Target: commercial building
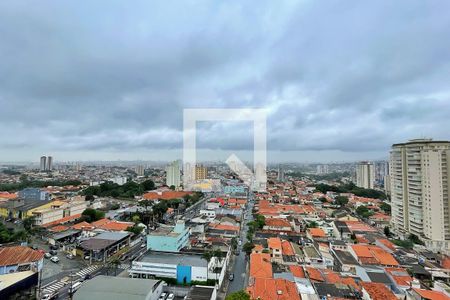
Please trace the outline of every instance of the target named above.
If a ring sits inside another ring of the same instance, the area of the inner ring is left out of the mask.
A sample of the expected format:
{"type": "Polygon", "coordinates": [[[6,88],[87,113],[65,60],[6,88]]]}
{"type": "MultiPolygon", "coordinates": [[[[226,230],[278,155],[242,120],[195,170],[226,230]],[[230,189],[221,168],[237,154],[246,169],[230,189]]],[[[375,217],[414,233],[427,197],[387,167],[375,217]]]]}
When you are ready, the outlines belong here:
{"type": "Polygon", "coordinates": [[[131,233],[127,232],[105,232],[93,237],[85,240],[80,243],[76,250],[77,255],[84,257],[84,256],[88,255],[92,261],[106,261],[106,259],[121,249],[122,249],[130,244],[131,233]]]}
{"type": "Polygon", "coordinates": [[[84,201],[71,201],[69,202],[56,200],[51,202],[46,206],[37,208],[29,213],[34,217],[34,224],[40,226],[49,224],[67,217],[80,215],[87,207],[87,203],[84,201]]]}
{"type": "Polygon", "coordinates": [[[139,300],[143,299],[152,300],[158,300],[163,290],[163,282],[159,280],[148,280],[144,285],[141,280],[137,279],[99,275],[85,282],[77,291],[74,295],[74,300],[89,300],[93,299],[102,300],[120,300],[124,299],[131,300],[139,300]]]}
{"type": "Polygon", "coordinates": [[[179,284],[191,283],[193,281],[199,281],[203,282],[207,280],[208,273],[207,269],[208,265],[207,261],[199,254],[193,254],[189,253],[185,254],[178,253],[176,254],[172,253],[156,252],[151,251],[138,260],[132,261],[132,267],[129,271],[130,276],[136,278],[169,278],[176,279],[179,284]]]}
{"type": "Polygon", "coordinates": [[[359,187],[369,189],[374,189],[375,175],[374,167],[373,163],[369,162],[359,162],[356,168],[356,185],[359,187]]]}
{"type": "Polygon", "coordinates": [[[450,246],[450,204],[449,191],[450,169],[450,141],[434,141],[430,139],[417,139],[402,143],[393,145],[390,155],[390,176],[392,207],[392,216],[391,223],[394,231],[405,236],[409,234],[414,234],[422,238],[429,250],[449,252],[450,246]]]}
{"type": "Polygon", "coordinates": [[[155,251],[175,252],[179,252],[183,248],[187,246],[189,242],[189,229],[185,227],[184,221],[178,220],[175,226],[162,226],[151,232],[147,236],[147,249],[155,251]]]}
{"type": "Polygon", "coordinates": [[[27,271],[40,272],[43,267],[43,262],[44,254],[36,250],[23,246],[11,246],[7,247],[0,247],[0,275],[9,274],[19,272],[27,271]]]}
{"type": "Polygon", "coordinates": [[[177,160],[169,164],[166,168],[166,185],[170,187],[171,186],[179,187],[181,184],[181,179],[180,164],[178,160],[177,160]]]}
{"type": "Polygon", "coordinates": [[[24,219],[24,218],[33,216],[33,211],[50,207],[52,202],[52,201],[27,200],[20,198],[10,199],[8,201],[0,203],[0,215],[4,218],[24,219]]]}

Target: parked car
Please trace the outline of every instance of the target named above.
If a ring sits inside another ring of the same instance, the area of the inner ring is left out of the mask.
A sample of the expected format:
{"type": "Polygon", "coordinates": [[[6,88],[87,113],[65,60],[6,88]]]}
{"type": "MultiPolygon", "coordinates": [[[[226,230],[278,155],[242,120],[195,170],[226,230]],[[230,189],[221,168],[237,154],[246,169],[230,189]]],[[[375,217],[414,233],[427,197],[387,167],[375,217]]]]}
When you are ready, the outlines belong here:
{"type": "Polygon", "coordinates": [[[56,245],[50,245],[50,247],[48,247],[52,250],[57,250],[59,247],[56,245]]]}
{"type": "Polygon", "coordinates": [[[54,256],[50,258],[50,262],[51,261],[54,263],[59,263],[60,260],[59,259],[57,256],[54,256]]]}
{"type": "Polygon", "coordinates": [[[66,255],[66,258],[69,259],[73,259],[74,258],[73,254],[70,253],[66,255]]]}
{"type": "Polygon", "coordinates": [[[173,300],[175,297],[173,293],[170,293],[166,299],[167,300],[173,300]]]}
{"type": "Polygon", "coordinates": [[[232,281],[234,280],[234,274],[230,274],[229,276],[229,280],[232,281]]]}
{"type": "Polygon", "coordinates": [[[86,260],[90,260],[90,256],[88,255],[87,255],[83,258],[86,260]]]}
{"type": "Polygon", "coordinates": [[[47,252],[47,253],[44,254],[44,257],[48,259],[52,257],[52,254],[47,252]]]}
{"type": "Polygon", "coordinates": [[[59,293],[57,292],[53,292],[55,293],[50,293],[52,294],[48,293],[43,295],[41,299],[42,300],[50,300],[57,299],[59,295],[59,293]]]}
{"type": "Polygon", "coordinates": [[[50,250],[49,252],[52,256],[56,256],[57,255],[57,251],[55,250],[50,250]]]}
{"type": "Polygon", "coordinates": [[[160,295],[159,300],[166,300],[167,295],[168,294],[164,292],[160,295]]]}
{"type": "Polygon", "coordinates": [[[72,294],[81,287],[82,283],[80,282],[76,282],[72,284],[73,285],[69,287],[69,293],[73,293],[72,294]]]}

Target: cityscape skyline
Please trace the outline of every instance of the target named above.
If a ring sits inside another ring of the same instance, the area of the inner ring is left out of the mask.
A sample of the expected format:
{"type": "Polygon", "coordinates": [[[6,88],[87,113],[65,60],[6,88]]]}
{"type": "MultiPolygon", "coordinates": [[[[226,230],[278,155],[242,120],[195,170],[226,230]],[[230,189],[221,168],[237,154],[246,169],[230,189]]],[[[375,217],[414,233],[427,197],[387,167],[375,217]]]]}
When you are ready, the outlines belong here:
{"type": "MultiPolygon", "coordinates": [[[[69,160],[106,158],[111,159],[150,158],[147,152],[156,157],[163,157],[182,148],[183,108],[263,108],[268,110],[267,143],[268,151],[275,151],[272,160],[317,160],[324,157],[331,161],[358,156],[356,160],[383,159],[393,143],[426,136],[438,140],[449,140],[449,91],[446,78],[450,77],[448,54],[450,29],[449,18],[445,16],[449,3],[427,4],[417,1],[389,3],[388,17],[381,25],[379,19],[387,12],[384,3],[349,3],[289,2],[260,2],[257,9],[250,3],[204,4],[200,10],[193,4],[181,4],[177,10],[164,3],[137,2],[125,15],[121,5],[110,4],[106,12],[100,4],[67,4],[48,3],[40,9],[30,11],[27,5],[4,0],[0,5],[0,52],[9,54],[0,64],[0,103],[2,110],[0,129],[4,138],[0,140],[0,158],[8,161],[29,160],[42,153],[52,152],[55,156],[69,160]],[[110,20],[122,20],[120,26],[110,20]],[[19,19],[13,15],[26,16],[19,19]],[[426,13],[426,17],[415,18],[426,13]]],[[[250,150],[252,146],[252,128],[245,122],[237,124],[202,122],[198,129],[199,148],[214,150],[250,150]]]]}

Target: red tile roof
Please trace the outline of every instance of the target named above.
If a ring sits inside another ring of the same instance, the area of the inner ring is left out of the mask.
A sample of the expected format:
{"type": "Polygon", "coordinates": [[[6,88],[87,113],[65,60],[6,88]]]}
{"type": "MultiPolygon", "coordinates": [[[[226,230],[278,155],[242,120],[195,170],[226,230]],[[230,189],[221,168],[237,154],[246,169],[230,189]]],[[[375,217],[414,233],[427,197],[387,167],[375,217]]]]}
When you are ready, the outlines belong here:
{"type": "Polygon", "coordinates": [[[283,240],[282,243],[282,254],[285,255],[290,256],[295,255],[294,249],[293,248],[290,242],[286,240],[283,240]]]}
{"type": "Polygon", "coordinates": [[[281,239],[276,237],[272,237],[267,239],[269,249],[282,249],[282,244],[281,239]]]}
{"type": "Polygon", "coordinates": [[[135,224],[132,222],[121,222],[104,218],[97,221],[91,223],[91,225],[95,227],[96,228],[105,230],[110,231],[124,231],[129,227],[133,226],[135,224]]]}
{"type": "Polygon", "coordinates": [[[297,265],[290,265],[289,267],[290,271],[293,275],[295,277],[301,278],[305,278],[305,274],[303,268],[301,266],[297,265]]]}
{"type": "Polygon", "coordinates": [[[216,230],[229,231],[233,231],[238,232],[239,230],[239,226],[228,225],[224,224],[216,223],[211,223],[210,222],[209,227],[216,230]]]}
{"type": "Polygon", "coordinates": [[[272,278],[273,275],[272,270],[272,266],[271,261],[270,254],[264,253],[252,253],[250,256],[250,277],[257,278],[272,278]]]}
{"type": "Polygon", "coordinates": [[[397,298],[385,285],[381,283],[371,282],[361,282],[361,285],[363,288],[369,295],[372,300],[397,300],[397,298]]]}
{"type": "Polygon", "coordinates": [[[377,264],[397,266],[399,265],[398,263],[392,255],[378,246],[366,245],[357,244],[351,246],[356,255],[361,262],[368,264],[377,264]]]}
{"type": "Polygon", "coordinates": [[[191,192],[179,191],[150,191],[152,192],[145,193],[143,196],[144,199],[149,200],[157,200],[157,199],[161,200],[165,200],[176,199],[184,197],[186,195],[191,194],[191,192]]]}
{"type": "Polygon", "coordinates": [[[310,279],[311,280],[315,281],[324,282],[325,281],[323,275],[322,277],[322,273],[319,270],[312,267],[305,267],[307,273],[310,279]]]}
{"type": "Polygon", "coordinates": [[[394,280],[399,286],[409,286],[413,279],[408,273],[405,269],[401,268],[385,268],[385,270],[394,280]]]}
{"type": "Polygon", "coordinates": [[[415,292],[420,295],[423,299],[430,300],[449,300],[450,298],[450,297],[448,297],[444,294],[442,292],[427,290],[415,288],[413,288],[414,292],[415,292]]]}
{"type": "Polygon", "coordinates": [[[67,230],[70,228],[67,226],[61,225],[57,225],[57,226],[50,228],[49,231],[56,232],[62,232],[67,230]]]}
{"type": "Polygon", "coordinates": [[[253,284],[248,287],[247,290],[251,297],[251,299],[270,300],[276,299],[279,300],[301,300],[301,299],[296,286],[295,283],[289,281],[284,279],[260,278],[256,278],[253,284]]]}
{"type": "Polygon", "coordinates": [[[89,223],[85,221],[78,223],[72,226],[72,229],[85,230],[87,229],[88,230],[94,229],[94,226],[93,226],[89,223]]]}
{"type": "Polygon", "coordinates": [[[41,225],[44,227],[48,227],[47,228],[55,225],[67,223],[75,220],[81,218],[81,214],[75,214],[77,215],[68,216],[52,222],[41,225]]]}
{"type": "Polygon", "coordinates": [[[40,261],[45,255],[39,251],[31,249],[32,248],[21,246],[12,246],[8,247],[0,247],[0,266],[14,265],[26,263],[40,261]]]}
{"type": "Polygon", "coordinates": [[[307,230],[311,235],[313,237],[326,237],[326,233],[320,228],[308,228],[307,230]]]}
{"type": "Polygon", "coordinates": [[[387,239],[378,239],[379,242],[389,249],[393,251],[396,251],[396,246],[392,242],[387,239]]]}
{"type": "Polygon", "coordinates": [[[265,225],[272,227],[291,227],[290,223],[286,220],[277,218],[269,218],[265,219],[265,225]]]}

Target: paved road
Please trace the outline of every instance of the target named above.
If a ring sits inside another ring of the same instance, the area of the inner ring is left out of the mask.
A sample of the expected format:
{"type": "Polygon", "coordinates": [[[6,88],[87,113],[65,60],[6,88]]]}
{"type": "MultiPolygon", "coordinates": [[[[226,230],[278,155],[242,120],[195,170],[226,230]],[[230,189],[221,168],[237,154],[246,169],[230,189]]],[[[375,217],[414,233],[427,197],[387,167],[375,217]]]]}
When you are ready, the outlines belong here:
{"type": "MultiPolygon", "coordinates": [[[[240,251],[239,255],[235,257],[235,262],[232,271],[235,277],[233,281],[229,285],[227,295],[234,292],[244,289],[247,283],[248,279],[247,266],[248,260],[246,255],[244,251],[240,251]]],[[[243,228],[240,235],[240,239],[242,240],[242,245],[247,242],[247,237],[246,239],[248,228],[247,223],[254,220],[253,219],[252,211],[253,207],[253,195],[252,192],[249,196],[248,207],[245,211],[244,222],[243,228]]],[[[238,247],[242,249],[242,246],[238,247]]]]}

